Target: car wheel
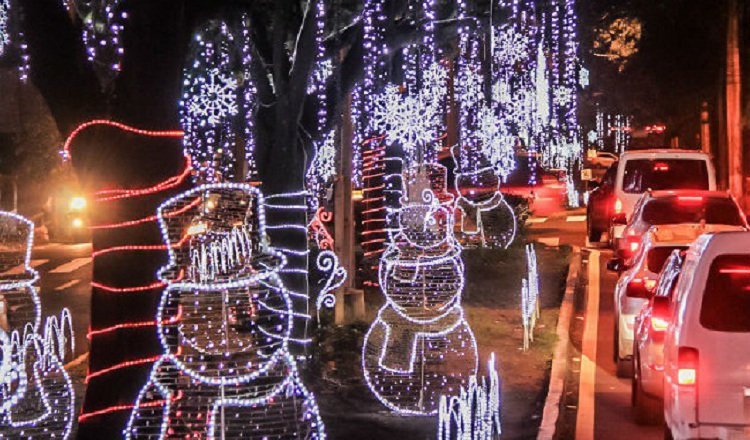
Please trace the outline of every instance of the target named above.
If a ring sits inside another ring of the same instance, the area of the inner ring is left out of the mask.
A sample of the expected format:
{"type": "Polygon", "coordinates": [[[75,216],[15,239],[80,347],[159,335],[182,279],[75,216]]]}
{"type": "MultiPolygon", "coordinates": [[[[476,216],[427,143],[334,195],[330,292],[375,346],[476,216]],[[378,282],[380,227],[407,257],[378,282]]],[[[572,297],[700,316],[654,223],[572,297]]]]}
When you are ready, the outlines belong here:
{"type": "Polygon", "coordinates": [[[633,378],[631,382],[632,386],[632,392],[631,399],[633,411],[633,415],[636,423],[640,425],[656,425],[661,421],[663,409],[660,400],[650,397],[643,392],[640,374],[638,374],[639,369],[636,362],[634,366],[634,371],[633,378]]]}
{"type": "Polygon", "coordinates": [[[664,440],[674,440],[671,430],[667,424],[665,422],[664,427],[664,440]]]}
{"type": "Polygon", "coordinates": [[[632,360],[625,359],[619,358],[619,318],[616,317],[615,323],[615,327],[613,349],[613,355],[614,361],[616,365],[616,376],[619,378],[627,378],[632,377],[632,360]]]}

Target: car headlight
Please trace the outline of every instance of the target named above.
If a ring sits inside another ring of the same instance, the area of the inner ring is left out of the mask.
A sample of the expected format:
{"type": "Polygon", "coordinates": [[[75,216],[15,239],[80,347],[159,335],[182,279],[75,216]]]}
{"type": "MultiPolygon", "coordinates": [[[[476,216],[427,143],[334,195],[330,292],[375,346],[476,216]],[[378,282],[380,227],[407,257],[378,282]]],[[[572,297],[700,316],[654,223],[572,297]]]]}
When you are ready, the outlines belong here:
{"type": "Polygon", "coordinates": [[[80,196],[76,196],[71,199],[69,205],[70,210],[75,211],[81,211],[85,209],[87,205],[87,202],[85,198],[80,196]]]}

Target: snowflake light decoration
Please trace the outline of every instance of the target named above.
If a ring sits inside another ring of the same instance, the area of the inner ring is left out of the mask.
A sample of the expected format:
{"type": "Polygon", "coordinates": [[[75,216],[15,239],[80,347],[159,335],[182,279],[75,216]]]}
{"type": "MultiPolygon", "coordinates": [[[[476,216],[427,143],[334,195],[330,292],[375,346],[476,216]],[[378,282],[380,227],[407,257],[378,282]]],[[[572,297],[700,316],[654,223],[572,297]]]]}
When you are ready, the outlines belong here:
{"type": "Polygon", "coordinates": [[[324,195],[325,190],[332,182],[336,174],[336,159],[335,130],[330,130],[319,144],[314,158],[308,170],[307,175],[308,188],[313,196],[320,198],[324,195]]]}
{"type": "Polygon", "coordinates": [[[482,146],[482,150],[489,159],[497,174],[505,180],[510,173],[515,167],[515,157],[513,148],[515,141],[515,137],[510,134],[508,129],[504,123],[497,116],[494,110],[488,107],[483,107],[480,111],[478,117],[478,129],[476,133],[477,138],[482,146]]]}
{"type": "Polygon", "coordinates": [[[494,56],[499,65],[507,67],[511,67],[528,59],[529,53],[530,37],[525,33],[517,31],[513,26],[508,25],[500,28],[495,31],[495,51],[494,56]]]}
{"type": "Polygon", "coordinates": [[[575,95],[575,91],[565,86],[555,88],[554,95],[556,103],[562,106],[566,106],[570,105],[574,102],[576,97],[575,95]]]}
{"type": "Polygon", "coordinates": [[[437,139],[442,125],[443,109],[443,104],[447,91],[447,70],[438,63],[432,63],[423,73],[422,84],[419,90],[408,90],[402,93],[401,87],[394,85],[390,85],[385,88],[384,92],[375,99],[371,122],[373,132],[385,134],[389,142],[400,143],[405,152],[407,164],[412,165],[420,162],[426,152],[427,147],[437,139]]]}
{"type": "Polygon", "coordinates": [[[10,43],[9,20],[10,22],[10,5],[9,0],[0,0],[0,57],[4,54],[6,48],[10,43]]]}
{"type": "Polygon", "coordinates": [[[227,117],[234,116],[238,113],[237,94],[238,85],[237,80],[225,73],[221,72],[217,67],[208,71],[205,76],[196,78],[196,83],[191,85],[192,91],[188,103],[188,115],[195,118],[202,118],[203,122],[214,126],[219,124],[227,117]]]}
{"type": "Polygon", "coordinates": [[[245,15],[235,28],[222,21],[210,20],[203,25],[193,38],[183,77],[182,98],[180,103],[181,123],[185,133],[183,142],[187,153],[192,157],[195,171],[194,180],[199,183],[232,180],[238,171],[248,171],[245,177],[252,178],[255,173],[254,149],[255,145],[254,129],[256,89],[248,70],[252,62],[252,47],[250,39],[249,19],[245,15]],[[241,154],[237,152],[238,135],[244,132],[244,150],[241,154]]]}

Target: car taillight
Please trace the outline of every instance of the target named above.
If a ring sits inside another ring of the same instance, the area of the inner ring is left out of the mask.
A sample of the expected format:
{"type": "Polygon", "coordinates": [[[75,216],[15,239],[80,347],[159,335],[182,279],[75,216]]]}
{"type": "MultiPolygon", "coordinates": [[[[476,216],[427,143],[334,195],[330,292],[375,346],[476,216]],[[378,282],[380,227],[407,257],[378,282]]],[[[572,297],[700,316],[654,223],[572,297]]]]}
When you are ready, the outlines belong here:
{"type": "Polygon", "coordinates": [[[678,385],[689,386],[694,386],[697,382],[699,354],[697,349],[690,347],[679,347],[678,352],[678,364],[677,377],[678,385]]]}
{"type": "Polygon", "coordinates": [[[629,247],[630,252],[634,254],[635,253],[636,253],[639,248],[640,244],[638,241],[631,241],[629,247]]]}
{"type": "Polygon", "coordinates": [[[614,206],[614,213],[617,214],[621,213],[623,210],[623,206],[622,202],[618,197],[615,201],[614,206]]]}
{"type": "Polygon", "coordinates": [[[668,320],[660,317],[652,316],[651,319],[651,326],[653,330],[659,332],[663,332],[667,329],[669,322],[668,320]]]}
{"type": "Polygon", "coordinates": [[[645,279],[644,281],[644,285],[647,290],[652,291],[656,286],[657,281],[654,279],[645,279]]]}

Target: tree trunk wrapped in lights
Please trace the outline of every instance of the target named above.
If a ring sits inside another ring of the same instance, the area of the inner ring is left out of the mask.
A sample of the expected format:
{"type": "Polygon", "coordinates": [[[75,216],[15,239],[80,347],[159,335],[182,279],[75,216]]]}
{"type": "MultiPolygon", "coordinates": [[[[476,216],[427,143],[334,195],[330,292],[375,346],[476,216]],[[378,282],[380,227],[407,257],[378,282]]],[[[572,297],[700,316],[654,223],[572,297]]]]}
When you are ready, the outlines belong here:
{"type": "Polygon", "coordinates": [[[410,414],[432,414],[437,413],[440,395],[457,392],[477,370],[477,350],[474,336],[465,319],[460,297],[464,286],[464,267],[461,257],[461,248],[453,236],[453,215],[451,209],[441,206],[431,190],[427,189],[418,197],[414,197],[401,208],[399,219],[400,229],[381,258],[379,274],[380,286],[386,297],[386,302],[366,335],[363,350],[363,368],[366,380],[374,394],[382,403],[395,412],[410,414]]]}
{"type": "Polygon", "coordinates": [[[160,342],[164,352],[155,363],[148,382],[139,395],[125,432],[125,437],[135,439],[165,438],[170,439],[196,438],[247,439],[325,439],[325,434],[314,397],[303,387],[288,346],[294,313],[290,296],[279,276],[287,262],[284,255],[269,246],[266,234],[264,199],[257,189],[245,184],[222,183],[201,186],[179,195],[160,206],[158,215],[163,237],[169,251],[169,263],[159,271],[159,278],[168,285],[162,296],[156,317],[160,342]]]}

